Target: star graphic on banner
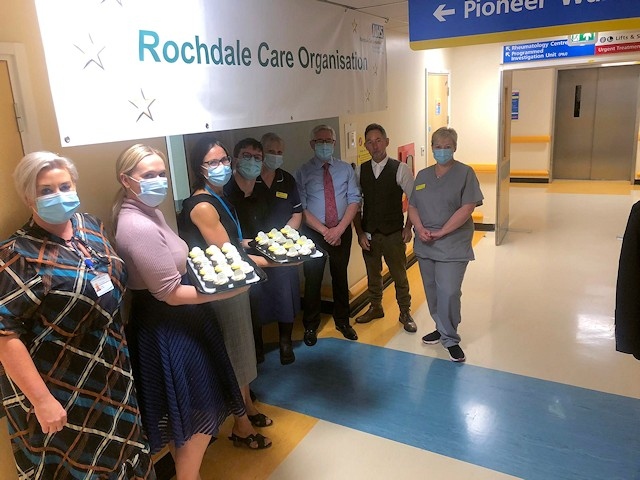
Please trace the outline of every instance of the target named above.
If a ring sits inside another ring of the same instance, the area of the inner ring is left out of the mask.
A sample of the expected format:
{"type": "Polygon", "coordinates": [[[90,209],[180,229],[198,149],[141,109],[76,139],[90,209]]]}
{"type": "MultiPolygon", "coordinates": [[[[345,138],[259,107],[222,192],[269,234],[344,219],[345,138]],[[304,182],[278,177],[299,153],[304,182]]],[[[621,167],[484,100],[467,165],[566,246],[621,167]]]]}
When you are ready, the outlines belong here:
{"type": "Polygon", "coordinates": [[[355,33],[357,33],[357,29],[358,25],[355,19],[354,19],[352,23],[353,31],[355,33]]]}
{"type": "Polygon", "coordinates": [[[155,99],[147,99],[144,94],[143,89],[140,90],[141,96],[132,100],[128,101],[138,110],[139,114],[136,120],[137,123],[142,116],[146,116],[152,121],[154,120],[152,115],[150,111],[150,107],[155,101],[155,99]]]}
{"type": "Polygon", "coordinates": [[[371,92],[367,89],[365,97],[365,101],[368,102],[370,101],[370,96],[371,92]]]}
{"type": "Polygon", "coordinates": [[[89,35],[89,43],[83,46],[81,46],[74,44],[74,45],[85,57],[85,63],[82,69],[86,69],[89,64],[94,63],[104,71],[104,67],[100,58],[100,53],[106,48],[103,46],[101,47],[95,44],[90,34],[89,35]]]}

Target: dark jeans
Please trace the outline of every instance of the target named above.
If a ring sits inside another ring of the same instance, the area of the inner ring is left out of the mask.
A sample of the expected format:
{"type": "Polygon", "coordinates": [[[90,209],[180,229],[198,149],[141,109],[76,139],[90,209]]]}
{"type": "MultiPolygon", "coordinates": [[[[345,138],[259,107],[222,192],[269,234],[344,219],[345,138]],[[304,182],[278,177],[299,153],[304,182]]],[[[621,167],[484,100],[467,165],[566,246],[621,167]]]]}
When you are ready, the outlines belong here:
{"type": "MultiPolygon", "coordinates": [[[[352,237],[352,229],[350,225],[342,235],[340,245],[336,246],[329,245],[319,233],[306,227],[302,232],[313,240],[315,244],[328,254],[330,272],[332,280],[333,308],[333,317],[336,325],[349,325],[349,294],[347,272],[351,249],[352,237]]],[[[321,290],[326,257],[324,256],[320,258],[304,262],[303,267],[305,278],[305,287],[303,309],[303,322],[305,329],[317,330],[320,324],[321,302],[321,290]]]]}
{"type": "Polygon", "coordinates": [[[370,241],[370,251],[363,250],[363,256],[366,266],[368,281],[368,291],[372,305],[380,305],[382,300],[383,292],[382,261],[383,256],[395,285],[397,303],[401,312],[410,312],[411,299],[406,269],[406,245],[403,240],[401,230],[388,235],[380,233],[374,233],[370,241]]]}

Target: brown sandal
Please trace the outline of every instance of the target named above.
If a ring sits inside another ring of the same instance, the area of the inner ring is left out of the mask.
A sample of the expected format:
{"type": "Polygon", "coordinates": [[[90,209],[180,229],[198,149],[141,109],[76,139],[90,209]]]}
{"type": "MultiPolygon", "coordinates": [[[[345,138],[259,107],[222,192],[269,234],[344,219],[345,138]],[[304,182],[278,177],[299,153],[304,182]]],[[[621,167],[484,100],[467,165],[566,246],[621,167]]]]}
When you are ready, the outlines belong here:
{"type": "Polygon", "coordinates": [[[232,432],[228,439],[233,442],[234,447],[240,447],[244,445],[250,449],[263,449],[271,447],[272,443],[266,444],[267,438],[259,433],[251,434],[246,437],[241,437],[233,433],[232,432]]]}

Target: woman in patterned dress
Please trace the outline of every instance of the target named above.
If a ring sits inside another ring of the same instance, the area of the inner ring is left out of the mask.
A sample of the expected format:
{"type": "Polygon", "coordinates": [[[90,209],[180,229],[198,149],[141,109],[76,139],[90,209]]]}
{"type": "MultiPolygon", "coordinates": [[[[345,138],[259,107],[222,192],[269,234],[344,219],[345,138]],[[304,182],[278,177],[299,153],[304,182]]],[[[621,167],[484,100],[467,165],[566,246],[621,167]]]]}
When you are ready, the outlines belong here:
{"type": "Polygon", "coordinates": [[[35,152],[24,157],[14,172],[15,187],[29,208],[33,209],[33,217],[8,239],[0,244],[0,361],[7,374],[0,374],[0,399],[6,414],[19,479],[155,479],[148,443],[143,433],[132,375],[128,349],[119,312],[126,276],[123,263],[109,244],[102,223],[92,215],[75,213],[79,206],[76,190],[77,170],[69,160],[49,152],[35,152]]]}

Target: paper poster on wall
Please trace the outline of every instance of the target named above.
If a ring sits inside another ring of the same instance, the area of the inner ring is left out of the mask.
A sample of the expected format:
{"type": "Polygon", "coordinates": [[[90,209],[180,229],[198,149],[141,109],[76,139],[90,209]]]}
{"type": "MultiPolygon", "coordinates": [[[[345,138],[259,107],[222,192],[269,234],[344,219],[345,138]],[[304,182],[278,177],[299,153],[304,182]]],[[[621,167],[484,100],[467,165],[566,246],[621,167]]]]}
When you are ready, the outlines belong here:
{"type": "Polygon", "coordinates": [[[438,116],[441,114],[441,102],[440,98],[438,98],[436,99],[435,108],[435,115],[438,116]]]}
{"type": "Polygon", "coordinates": [[[51,88],[62,145],[76,145],[269,125],[383,110],[387,104],[387,63],[384,24],[379,18],[328,4],[310,0],[220,0],[214,2],[154,0],[119,1],[53,0],[35,0],[51,88]]]}
{"type": "Polygon", "coordinates": [[[511,112],[511,119],[516,121],[519,117],[519,91],[514,90],[513,92],[512,90],[511,112]]]}

